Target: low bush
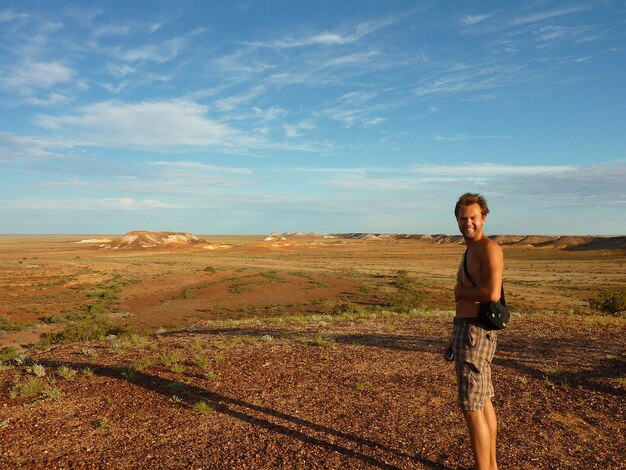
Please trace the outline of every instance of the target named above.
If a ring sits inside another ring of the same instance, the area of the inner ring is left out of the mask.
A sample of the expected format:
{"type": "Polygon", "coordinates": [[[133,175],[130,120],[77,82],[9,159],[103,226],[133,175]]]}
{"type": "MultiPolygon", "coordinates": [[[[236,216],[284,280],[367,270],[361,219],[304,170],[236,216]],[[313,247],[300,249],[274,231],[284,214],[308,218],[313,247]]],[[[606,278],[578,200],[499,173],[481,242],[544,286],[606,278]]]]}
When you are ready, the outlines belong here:
{"type": "Polygon", "coordinates": [[[193,406],[193,410],[199,413],[210,413],[214,411],[216,407],[212,404],[204,401],[198,401],[200,402],[196,402],[193,406]]]}
{"type": "Polygon", "coordinates": [[[46,374],[45,367],[40,364],[33,364],[33,366],[27,369],[32,374],[37,377],[44,377],[46,374]]]}
{"type": "Polygon", "coordinates": [[[604,289],[598,293],[596,297],[592,298],[589,302],[591,309],[610,315],[615,315],[626,310],[626,288],[622,288],[620,289],[604,289]]]}
{"type": "Polygon", "coordinates": [[[134,371],[139,372],[140,372],[156,363],[155,359],[150,357],[144,357],[136,360],[132,362],[130,366],[134,371]]]}
{"type": "Polygon", "coordinates": [[[384,305],[388,308],[403,313],[407,313],[416,308],[421,306],[423,299],[423,294],[420,290],[416,280],[408,276],[407,271],[400,270],[389,284],[396,290],[386,294],[384,305]]]}
{"type": "Polygon", "coordinates": [[[178,363],[175,363],[170,366],[170,371],[176,374],[180,374],[180,373],[184,372],[185,368],[186,367],[182,364],[178,363]]]}
{"type": "Polygon", "coordinates": [[[121,326],[112,324],[105,316],[117,299],[122,287],[134,281],[126,281],[119,275],[115,275],[103,288],[97,297],[95,303],[84,306],[80,309],[62,315],[58,315],[45,319],[50,323],[65,323],[64,330],[56,331],[42,334],[38,347],[47,347],[54,344],[85,341],[104,338],[109,335],[117,335],[129,332],[130,328],[128,325],[121,326]]]}
{"type": "Polygon", "coordinates": [[[273,270],[274,271],[264,271],[260,273],[261,275],[267,279],[272,282],[279,282],[281,283],[286,282],[278,275],[277,271],[273,270]]]}
{"type": "Polygon", "coordinates": [[[64,379],[69,381],[71,380],[76,376],[77,372],[76,370],[68,366],[59,366],[56,371],[56,375],[64,379]]]}
{"type": "Polygon", "coordinates": [[[174,299],[178,300],[187,299],[191,299],[196,297],[196,289],[194,288],[186,288],[174,299]]]}
{"type": "Polygon", "coordinates": [[[28,327],[28,325],[23,323],[13,322],[2,316],[0,316],[0,331],[20,331],[28,327]]]}
{"type": "Polygon", "coordinates": [[[0,349],[0,363],[6,363],[11,362],[20,357],[21,357],[21,352],[17,348],[13,347],[7,347],[0,349]]]}
{"type": "Polygon", "coordinates": [[[125,326],[114,325],[104,318],[100,316],[96,317],[86,318],[68,323],[64,329],[60,331],[44,333],[38,346],[45,347],[55,344],[74,342],[78,342],[101,339],[109,335],[117,335],[128,332],[130,326],[124,325],[125,326]]]}
{"type": "Polygon", "coordinates": [[[23,382],[18,382],[14,384],[9,393],[10,398],[14,399],[17,398],[31,398],[38,397],[59,400],[62,398],[62,392],[57,388],[52,386],[50,383],[39,377],[29,377],[23,382]]]}
{"type": "Polygon", "coordinates": [[[311,341],[311,345],[322,347],[326,347],[331,346],[335,344],[334,340],[330,338],[328,338],[319,333],[315,335],[311,341]]]}

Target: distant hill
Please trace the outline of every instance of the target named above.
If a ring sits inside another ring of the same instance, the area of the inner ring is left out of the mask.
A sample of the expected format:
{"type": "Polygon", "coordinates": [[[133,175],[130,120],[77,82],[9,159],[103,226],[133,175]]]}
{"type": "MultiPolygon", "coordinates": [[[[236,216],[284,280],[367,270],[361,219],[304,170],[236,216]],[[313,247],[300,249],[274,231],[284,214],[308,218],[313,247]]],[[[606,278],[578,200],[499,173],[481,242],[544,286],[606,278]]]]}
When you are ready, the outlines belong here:
{"type": "MultiPolygon", "coordinates": [[[[540,248],[552,248],[565,249],[571,251],[608,249],[626,249],[626,236],[603,237],[599,236],[555,236],[533,235],[493,235],[491,239],[504,246],[524,246],[540,248]]],[[[433,235],[411,234],[354,233],[333,233],[325,236],[327,238],[360,240],[365,243],[404,240],[408,239],[421,240],[437,244],[462,244],[463,240],[461,235],[437,234],[433,235]]]]}
{"type": "Polygon", "coordinates": [[[131,231],[120,237],[114,238],[103,238],[83,240],[77,243],[91,245],[100,249],[109,249],[114,250],[121,249],[126,250],[167,247],[165,248],[186,247],[190,247],[206,249],[213,249],[223,247],[227,247],[227,245],[215,245],[205,240],[199,238],[193,234],[185,232],[161,232],[139,231],[131,231]]]}
{"type": "Polygon", "coordinates": [[[322,238],[322,235],[316,233],[296,232],[285,232],[283,233],[273,232],[267,236],[263,241],[279,241],[292,240],[297,239],[322,238]]]}

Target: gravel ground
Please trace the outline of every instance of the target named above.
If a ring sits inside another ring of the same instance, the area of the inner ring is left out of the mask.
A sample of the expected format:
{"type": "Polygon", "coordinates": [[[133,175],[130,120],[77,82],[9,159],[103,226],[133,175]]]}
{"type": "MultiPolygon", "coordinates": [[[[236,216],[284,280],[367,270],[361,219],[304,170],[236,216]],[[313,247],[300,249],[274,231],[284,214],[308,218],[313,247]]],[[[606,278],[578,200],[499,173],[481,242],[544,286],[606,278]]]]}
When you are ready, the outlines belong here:
{"type": "MultiPolygon", "coordinates": [[[[463,418],[456,406],[454,368],[441,357],[452,327],[450,312],[410,315],[380,315],[374,318],[312,318],[308,320],[209,322],[189,331],[166,333],[157,336],[121,338],[61,346],[33,354],[32,359],[43,366],[46,376],[35,379],[33,364],[5,366],[0,371],[0,468],[277,468],[471,468],[471,452],[463,418]],[[30,398],[16,386],[29,380],[49,388],[30,398]],[[77,374],[67,373],[61,366],[71,367],[77,374]]],[[[510,329],[500,335],[493,370],[496,397],[493,402],[499,421],[499,462],[502,469],[626,468],[624,404],[626,389],[625,320],[571,315],[515,315],[510,329]]]]}

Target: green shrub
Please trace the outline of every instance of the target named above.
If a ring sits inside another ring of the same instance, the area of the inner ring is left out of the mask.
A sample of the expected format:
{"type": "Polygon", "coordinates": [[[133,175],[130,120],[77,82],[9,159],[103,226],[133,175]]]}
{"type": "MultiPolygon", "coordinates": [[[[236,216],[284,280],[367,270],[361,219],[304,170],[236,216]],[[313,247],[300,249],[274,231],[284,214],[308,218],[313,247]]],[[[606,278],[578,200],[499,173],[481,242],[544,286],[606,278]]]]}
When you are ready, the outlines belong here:
{"type": "Polygon", "coordinates": [[[63,394],[59,388],[50,386],[51,385],[48,385],[42,390],[41,395],[42,397],[56,401],[60,401],[63,397],[63,394]]]}
{"type": "Polygon", "coordinates": [[[143,349],[147,347],[150,343],[150,339],[145,336],[135,333],[131,333],[112,344],[115,349],[127,349],[131,348],[136,349],[143,349]]]}
{"type": "Polygon", "coordinates": [[[199,367],[204,369],[205,368],[209,365],[211,361],[207,358],[205,357],[199,356],[195,358],[195,361],[198,366],[199,367]]]}
{"type": "Polygon", "coordinates": [[[132,362],[130,366],[134,371],[139,372],[140,372],[149,367],[155,364],[155,360],[153,358],[147,357],[143,357],[145,358],[140,358],[132,362]]]}
{"type": "Polygon", "coordinates": [[[238,294],[243,292],[244,291],[244,287],[242,285],[236,284],[231,284],[228,289],[230,294],[238,294]]]}
{"type": "Polygon", "coordinates": [[[413,278],[409,277],[406,271],[400,270],[389,284],[396,290],[386,295],[385,306],[398,312],[407,313],[411,310],[420,306],[423,300],[423,293],[418,288],[417,282],[413,278]]]}
{"type": "Polygon", "coordinates": [[[217,375],[215,372],[211,371],[208,371],[204,373],[203,376],[207,381],[214,381],[217,379],[217,375]]]}
{"type": "Polygon", "coordinates": [[[355,315],[359,314],[363,312],[363,307],[357,304],[347,301],[349,302],[343,302],[337,305],[336,309],[333,313],[340,315],[355,315]]]}
{"type": "Polygon", "coordinates": [[[176,395],[172,395],[172,396],[170,399],[171,402],[177,404],[179,404],[183,402],[183,399],[176,395]]]}
{"type": "Polygon", "coordinates": [[[181,362],[183,358],[183,357],[180,352],[176,351],[172,351],[169,355],[163,355],[159,356],[159,360],[162,365],[166,367],[170,367],[174,364],[181,362]]]}
{"type": "Polygon", "coordinates": [[[59,366],[56,371],[56,375],[57,375],[62,378],[69,381],[73,379],[77,373],[78,372],[74,369],[70,367],[66,366],[59,366]]]}
{"type": "Polygon", "coordinates": [[[122,287],[134,281],[123,280],[118,273],[107,283],[97,297],[95,303],[84,306],[80,309],[65,314],[49,317],[45,320],[51,323],[67,323],[63,330],[43,334],[38,346],[45,347],[54,344],[85,341],[96,339],[101,339],[110,334],[118,335],[129,331],[130,327],[113,325],[106,319],[105,314],[113,305],[117,299],[122,287]]]}
{"type": "Polygon", "coordinates": [[[267,279],[272,282],[278,282],[282,283],[285,281],[278,275],[277,271],[273,270],[274,271],[264,271],[260,273],[263,276],[267,279]]]}
{"type": "Polygon", "coordinates": [[[327,347],[332,345],[335,343],[333,339],[325,337],[321,334],[317,333],[312,340],[310,344],[321,347],[327,347]]]}
{"type": "Polygon", "coordinates": [[[123,377],[130,382],[135,382],[138,378],[138,372],[131,368],[124,368],[121,373],[122,377],[123,377]]]}
{"type": "Polygon", "coordinates": [[[120,326],[111,324],[109,321],[102,317],[97,317],[93,318],[86,318],[68,323],[66,327],[62,330],[43,334],[39,345],[44,347],[49,345],[72,342],[79,342],[100,339],[112,334],[117,335],[128,331],[129,326],[120,326]]]}
{"type": "Polygon", "coordinates": [[[33,366],[27,369],[30,372],[35,376],[38,377],[44,377],[46,374],[44,366],[40,364],[33,364],[33,366]]]}
{"type": "Polygon", "coordinates": [[[20,331],[28,327],[28,325],[26,324],[11,321],[2,316],[0,316],[0,330],[5,331],[20,331]]]}
{"type": "Polygon", "coordinates": [[[97,429],[104,430],[108,428],[109,426],[108,420],[106,418],[102,418],[94,423],[94,427],[97,429]]]}
{"type": "Polygon", "coordinates": [[[20,357],[21,355],[20,351],[17,348],[13,347],[6,347],[1,349],[0,350],[0,363],[10,362],[20,357]]]}
{"type": "Polygon", "coordinates": [[[200,402],[196,402],[193,406],[193,410],[199,413],[210,413],[214,411],[215,409],[214,405],[210,403],[208,403],[204,401],[198,401],[200,402]]]}
{"type": "Polygon", "coordinates": [[[604,289],[597,294],[597,296],[589,301],[590,307],[593,309],[609,315],[614,315],[626,310],[626,289],[622,288],[623,289],[604,289]]]}
{"type": "Polygon", "coordinates": [[[20,397],[31,397],[38,396],[43,389],[44,383],[40,378],[36,377],[30,377],[24,382],[18,382],[14,384],[9,393],[10,398],[14,399],[20,397]]]}
{"type": "Polygon", "coordinates": [[[190,299],[195,298],[196,294],[196,289],[194,288],[185,288],[182,292],[182,293],[177,296],[176,299],[190,299]]]}
{"type": "Polygon", "coordinates": [[[178,363],[175,363],[170,366],[170,371],[176,374],[180,374],[180,373],[184,372],[185,368],[186,367],[182,364],[178,363]]]}

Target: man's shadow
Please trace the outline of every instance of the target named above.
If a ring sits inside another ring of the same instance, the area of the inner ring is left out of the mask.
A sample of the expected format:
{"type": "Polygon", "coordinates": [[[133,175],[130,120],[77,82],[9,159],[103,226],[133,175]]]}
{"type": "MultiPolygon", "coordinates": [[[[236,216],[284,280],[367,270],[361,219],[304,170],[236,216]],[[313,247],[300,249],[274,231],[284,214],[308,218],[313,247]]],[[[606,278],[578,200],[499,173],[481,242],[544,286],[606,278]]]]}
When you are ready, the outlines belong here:
{"type": "MultiPolygon", "coordinates": [[[[512,369],[534,378],[543,379],[547,376],[541,368],[542,359],[559,358],[576,363],[582,356],[598,358],[597,365],[579,372],[564,372],[560,374],[561,380],[575,386],[580,386],[589,390],[620,396],[624,395],[624,391],[597,380],[623,377],[626,366],[624,359],[601,357],[606,353],[600,346],[591,342],[587,344],[579,344],[574,348],[557,345],[553,339],[527,338],[522,342],[508,340],[503,343],[499,338],[498,352],[493,360],[494,365],[512,369]],[[531,358],[530,353],[537,358],[531,358]]],[[[333,334],[328,336],[338,344],[360,345],[371,347],[379,347],[403,351],[410,351],[443,355],[444,348],[449,344],[445,336],[432,338],[408,335],[382,334],[333,334]]],[[[198,329],[188,333],[209,336],[238,336],[259,337],[263,335],[270,335],[277,338],[291,339],[296,338],[314,338],[314,333],[294,333],[279,329],[265,328],[258,329],[248,328],[222,328],[211,330],[198,329]]]]}
{"type": "Polygon", "coordinates": [[[274,423],[263,417],[254,416],[253,412],[272,417],[303,428],[340,438],[358,445],[368,447],[379,453],[386,453],[412,464],[419,463],[429,469],[450,469],[444,465],[430,460],[417,454],[410,455],[377,442],[347,433],[266,407],[253,404],[181,382],[135,371],[129,375],[128,368],[107,366],[82,362],[41,361],[40,364],[49,367],[67,366],[75,369],[90,368],[95,374],[119,380],[130,381],[136,385],[170,398],[174,389],[184,405],[191,407],[199,401],[209,401],[213,406],[215,411],[241,420],[249,424],[260,427],[345,456],[356,459],[369,466],[387,469],[401,468],[348,447],[333,443],[323,439],[309,435],[304,431],[293,429],[283,424],[274,423]],[[242,407],[245,411],[237,410],[242,407]]]}

